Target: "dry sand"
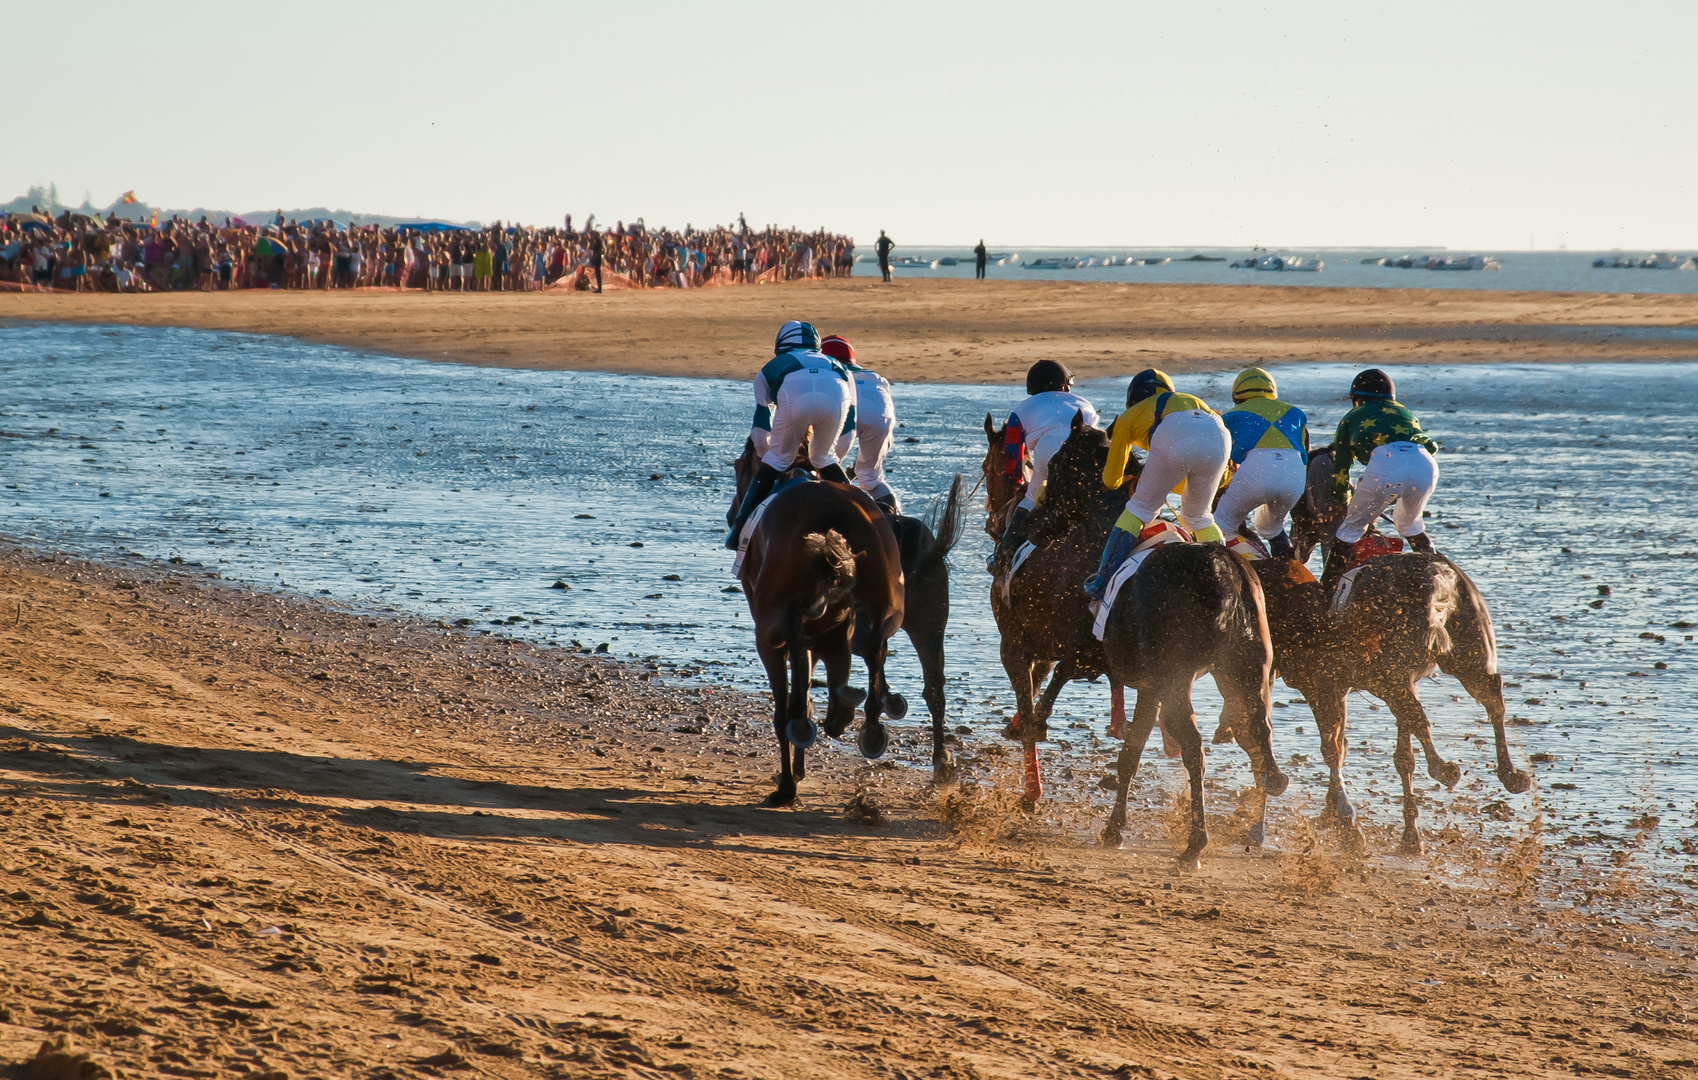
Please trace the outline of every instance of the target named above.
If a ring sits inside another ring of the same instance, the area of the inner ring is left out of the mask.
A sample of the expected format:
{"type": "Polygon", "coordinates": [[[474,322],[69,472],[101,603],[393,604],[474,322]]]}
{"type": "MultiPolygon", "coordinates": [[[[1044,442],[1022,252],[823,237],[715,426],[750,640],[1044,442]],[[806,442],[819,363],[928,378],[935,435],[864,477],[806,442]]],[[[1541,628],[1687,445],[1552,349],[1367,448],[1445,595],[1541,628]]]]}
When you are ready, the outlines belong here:
{"type": "Polygon", "coordinates": [[[516,367],[745,378],[768,356],[775,329],[788,318],[804,318],[851,339],[868,362],[895,381],[1010,382],[1039,357],[1062,359],[1083,376],[1118,375],[1155,364],[1179,372],[1302,360],[1372,363],[1693,359],[1698,356],[1698,340],[1680,340],[1646,331],[1698,325],[1698,296],[1179,285],[908,279],[886,285],[865,277],[840,281],[688,291],[430,295],[389,291],[185,293],[143,295],[0,293],[0,318],[182,326],[273,334],[412,357],[516,367]]]}
{"type": "Polygon", "coordinates": [[[1127,851],[1105,852],[1088,843],[1096,810],[1049,806],[1035,819],[1009,812],[1013,755],[981,742],[962,751],[976,784],[936,797],[917,770],[868,767],[836,749],[817,756],[796,811],[752,809],[771,784],[772,739],[761,699],[682,685],[649,666],[236,588],[188,568],[90,565],[8,548],[0,554],[0,709],[0,1063],[21,1076],[362,1077],[1138,1077],[1695,1076],[1694,936],[1536,906],[1524,893],[1543,871],[1534,854],[1482,852],[1470,887],[1444,885],[1432,860],[1343,861],[1323,845],[1302,855],[1248,854],[1222,839],[1199,875],[1173,876],[1167,822],[1137,816],[1127,851]],[[842,811],[858,792],[889,819],[881,826],[842,811]]]}

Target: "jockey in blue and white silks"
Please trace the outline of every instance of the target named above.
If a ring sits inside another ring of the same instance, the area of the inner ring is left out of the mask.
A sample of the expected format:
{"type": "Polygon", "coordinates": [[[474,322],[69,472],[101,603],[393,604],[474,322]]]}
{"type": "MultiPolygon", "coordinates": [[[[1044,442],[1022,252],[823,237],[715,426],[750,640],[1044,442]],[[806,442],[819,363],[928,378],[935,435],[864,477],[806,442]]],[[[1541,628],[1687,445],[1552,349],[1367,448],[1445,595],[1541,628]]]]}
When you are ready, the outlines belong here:
{"type": "Polygon", "coordinates": [[[793,320],[783,325],[775,342],[775,355],[753,379],[754,417],[749,438],[762,459],[724,544],[729,550],[736,550],[740,533],[749,516],[771,492],[782,472],[792,466],[804,437],[809,435],[809,461],[824,480],[849,483],[835,450],[840,434],[855,427],[855,397],[851,377],[843,364],[819,351],[820,337],[815,326],[793,320]]]}
{"type": "Polygon", "coordinates": [[[1241,373],[1233,383],[1234,408],[1221,417],[1232,439],[1231,458],[1237,467],[1216,509],[1217,522],[1227,533],[1239,533],[1251,517],[1250,528],[1266,542],[1275,557],[1290,557],[1295,553],[1284,523],[1289,512],[1303,495],[1306,486],[1309,439],[1306,416],[1302,410],[1278,399],[1274,378],[1262,368],[1252,367],[1241,373]]]}

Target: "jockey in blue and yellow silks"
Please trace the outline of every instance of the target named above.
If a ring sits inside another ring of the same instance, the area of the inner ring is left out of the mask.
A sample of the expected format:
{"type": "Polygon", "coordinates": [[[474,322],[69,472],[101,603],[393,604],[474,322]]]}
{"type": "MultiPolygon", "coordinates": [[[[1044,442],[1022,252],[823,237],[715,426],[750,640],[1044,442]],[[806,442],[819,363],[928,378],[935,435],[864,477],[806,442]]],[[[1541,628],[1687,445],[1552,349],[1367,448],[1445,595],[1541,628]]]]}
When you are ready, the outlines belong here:
{"type": "Polygon", "coordinates": [[[1235,407],[1221,417],[1232,438],[1232,459],[1237,467],[1215,513],[1225,532],[1236,533],[1245,528],[1246,518],[1254,512],[1253,531],[1268,543],[1270,552],[1277,557],[1290,557],[1295,553],[1285,526],[1286,516],[1305,492],[1309,439],[1306,416],[1302,410],[1278,399],[1274,378],[1262,368],[1252,367],[1241,373],[1232,384],[1235,407]]]}

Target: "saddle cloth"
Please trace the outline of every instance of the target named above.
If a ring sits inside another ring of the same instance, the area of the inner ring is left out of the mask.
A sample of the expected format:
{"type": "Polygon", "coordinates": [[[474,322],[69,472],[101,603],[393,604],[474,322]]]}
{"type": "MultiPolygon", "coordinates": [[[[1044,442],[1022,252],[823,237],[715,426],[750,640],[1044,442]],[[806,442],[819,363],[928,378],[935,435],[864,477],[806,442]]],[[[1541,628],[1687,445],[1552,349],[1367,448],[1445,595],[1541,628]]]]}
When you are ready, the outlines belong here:
{"type": "Polygon", "coordinates": [[[1159,547],[1169,543],[1185,542],[1189,535],[1176,528],[1167,530],[1156,531],[1143,541],[1113,574],[1104,593],[1104,598],[1096,608],[1092,630],[1093,634],[1099,641],[1103,639],[1109,614],[1113,607],[1121,588],[1137,571],[1150,554],[1159,547]]]}
{"type": "Polygon", "coordinates": [[[1366,564],[1362,564],[1350,569],[1341,577],[1330,606],[1330,613],[1336,615],[1348,604],[1354,582],[1366,564]]]}
{"type": "Polygon", "coordinates": [[[1037,546],[1032,541],[1025,541],[1017,550],[1011,562],[1007,577],[1011,579],[1019,570],[1025,561],[1037,550],[1037,546]]]}
{"type": "Polygon", "coordinates": [[[750,516],[739,536],[738,549],[731,568],[731,573],[735,578],[739,575],[749,544],[757,526],[770,503],[780,494],[800,483],[814,482],[809,474],[801,474],[780,480],[770,495],[758,505],[756,509],[750,516]]]}

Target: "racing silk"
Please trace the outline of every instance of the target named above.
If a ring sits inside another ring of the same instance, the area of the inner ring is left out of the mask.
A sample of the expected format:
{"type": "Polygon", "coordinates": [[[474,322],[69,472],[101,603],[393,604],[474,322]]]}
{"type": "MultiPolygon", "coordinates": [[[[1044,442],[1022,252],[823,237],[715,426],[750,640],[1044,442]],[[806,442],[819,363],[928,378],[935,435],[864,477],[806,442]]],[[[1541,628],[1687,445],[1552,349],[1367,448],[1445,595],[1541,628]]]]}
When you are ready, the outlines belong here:
{"type": "Polygon", "coordinates": [[[1254,397],[1222,415],[1222,419],[1232,437],[1231,459],[1235,464],[1242,465],[1248,452],[1255,449],[1296,450],[1306,465],[1308,457],[1309,440],[1306,415],[1301,409],[1270,397],[1254,397]]]}
{"type": "MultiPolygon", "coordinates": [[[[889,419],[894,420],[894,410],[888,381],[881,374],[859,366],[852,361],[843,365],[849,373],[856,392],[857,413],[864,419],[875,420],[888,413],[889,419]]],[[[847,430],[853,430],[857,421],[853,415],[847,430]]]]}
{"type": "Polygon", "coordinates": [[[1178,392],[1164,392],[1145,399],[1124,412],[1116,420],[1112,428],[1109,452],[1102,477],[1105,487],[1116,490],[1124,483],[1126,470],[1133,446],[1149,451],[1151,435],[1164,417],[1173,413],[1197,410],[1214,415],[1214,411],[1198,397],[1178,392]]]}
{"type": "Polygon", "coordinates": [[[1431,453],[1438,453],[1438,444],[1423,430],[1419,421],[1409,409],[1392,399],[1371,399],[1354,408],[1340,421],[1334,438],[1333,455],[1334,463],[1333,482],[1334,492],[1343,500],[1348,498],[1350,469],[1353,462],[1368,463],[1374,450],[1385,444],[1405,441],[1415,443],[1431,453]]]}
{"type": "Polygon", "coordinates": [[[1004,474],[1016,484],[1026,481],[1025,466],[1029,453],[1034,457],[1040,443],[1052,441],[1057,448],[1070,431],[1073,417],[1082,412],[1085,424],[1094,427],[1100,426],[1100,419],[1093,406],[1084,398],[1069,391],[1046,391],[1030,397],[1011,414],[1006,424],[1004,474]]]}
{"type": "MultiPolygon", "coordinates": [[[[762,367],[753,380],[755,407],[750,437],[759,453],[764,453],[769,443],[772,429],[773,409],[777,402],[779,389],[786,377],[798,371],[807,370],[811,372],[829,370],[854,389],[853,381],[845,367],[837,360],[813,349],[798,349],[779,354],[762,367]]],[[[856,424],[855,394],[851,392],[847,418],[842,431],[829,434],[832,442],[844,433],[854,431],[856,424]]]]}

